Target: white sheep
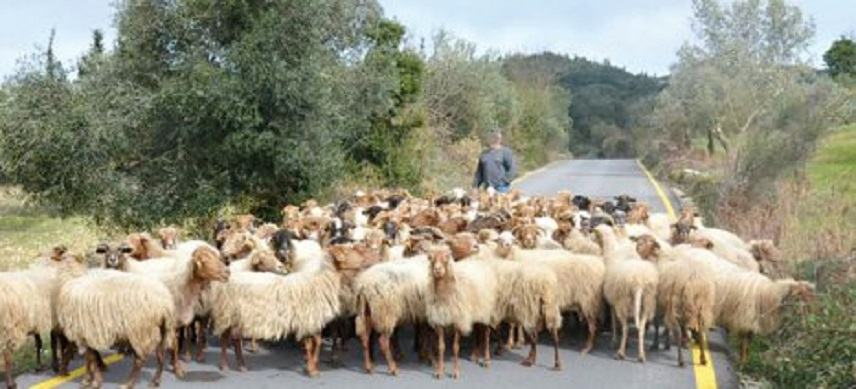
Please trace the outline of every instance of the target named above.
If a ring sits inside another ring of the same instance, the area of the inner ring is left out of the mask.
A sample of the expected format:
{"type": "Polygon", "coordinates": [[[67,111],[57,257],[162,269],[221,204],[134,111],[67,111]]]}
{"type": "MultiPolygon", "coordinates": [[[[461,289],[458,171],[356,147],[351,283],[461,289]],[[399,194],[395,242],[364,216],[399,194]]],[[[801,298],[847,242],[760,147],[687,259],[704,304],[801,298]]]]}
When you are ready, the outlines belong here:
{"type": "Polygon", "coordinates": [[[398,369],[390,348],[390,339],[396,326],[405,323],[417,323],[425,321],[425,297],[429,283],[429,265],[426,255],[417,255],[409,258],[389,261],[374,265],[357,276],[354,288],[357,293],[358,316],[356,321],[357,333],[360,338],[363,350],[365,372],[371,373],[373,369],[369,342],[373,331],[379,334],[378,341],[388,365],[388,370],[391,375],[397,375],[398,369]]]}
{"type": "Polygon", "coordinates": [[[740,338],[740,360],[743,364],[748,356],[748,344],[754,334],[768,334],[778,328],[781,308],[786,299],[790,298],[809,299],[813,296],[814,285],[804,281],[797,281],[789,279],[772,280],[766,276],[758,273],[744,271],[716,275],[716,297],[715,314],[717,324],[723,327],[740,338]]]}
{"type": "MultiPolygon", "coordinates": [[[[32,278],[43,278],[41,274],[28,270],[29,271],[8,272],[0,273],[0,327],[0,343],[5,361],[7,387],[11,388],[15,387],[12,369],[12,353],[25,344],[28,335],[32,334],[36,335],[49,332],[53,327],[50,296],[45,294],[39,287],[39,282],[32,278]]],[[[37,351],[40,365],[41,348],[37,346],[37,351]]]]}
{"type": "Polygon", "coordinates": [[[175,309],[171,293],[163,283],[153,278],[112,270],[97,269],[70,279],[62,285],[58,296],[56,309],[58,322],[68,339],[86,350],[85,354],[88,377],[85,383],[92,383],[94,387],[100,387],[102,379],[97,363],[100,358],[99,352],[107,351],[119,341],[127,341],[135,354],[134,365],[125,386],[133,386],[147,357],[153,352],[157,352],[158,367],[151,380],[151,385],[158,387],[163,369],[164,350],[171,346],[174,331],[175,309]]]}
{"type": "Polygon", "coordinates": [[[645,361],[644,339],[647,322],[654,317],[656,310],[656,298],[658,275],[657,267],[652,263],[641,259],[636,251],[635,246],[628,240],[624,242],[618,240],[612,227],[602,224],[595,228],[596,236],[603,249],[606,271],[604,278],[603,291],[606,301],[611,305],[613,318],[617,320],[621,327],[621,342],[616,356],[619,360],[625,358],[627,334],[627,319],[632,317],[638,332],[638,358],[641,363],[645,361]],[[628,242],[633,251],[627,251],[628,242]]]}
{"type": "Polygon", "coordinates": [[[435,361],[435,378],[440,378],[444,376],[445,336],[444,332],[447,327],[451,327],[452,335],[453,378],[458,378],[460,374],[459,358],[460,336],[471,334],[474,325],[481,324],[485,331],[484,338],[489,340],[489,329],[495,309],[497,290],[497,278],[490,265],[482,261],[471,261],[455,262],[448,247],[443,246],[429,248],[428,259],[430,264],[431,276],[425,302],[427,323],[434,328],[437,338],[437,345],[435,361]]]}
{"type": "Polygon", "coordinates": [[[564,250],[525,250],[514,245],[508,234],[503,233],[498,241],[499,245],[497,251],[499,256],[509,259],[543,266],[553,271],[559,282],[555,294],[557,304],[562,312],[577,312],[587,324],[588,332],[587,342],[581,352],[584,354],[589,352],[593,346],[597,327],[597,320],[601,310],[603,285],[605,269],[602,259],[596,256],[572,253],[564,250]]]}
{"type": "Polygon", "coordinates": [[[695,240],[701,238],[706,239],[712,243],[711,251],[721,258],[726,260],[742,268],[756,273],[760,272],[760,265],[750,251],[751,247],[734,236],[730,238],[730,233],[726,234],[721,233],[723,230],[708,228],[702,228],[696,229],[690,234],[690,240],[695,240]],[[734,241],[735,237],[738,241],[734,241]]]}
{"type": "MultiPolygon", "coordinates": [[[[538,263],[508,260],[496,256],[496,248],[481,244],[478,253],[463,260],[466,261],[480,260],[492,267],[498,284],[503,286],[497,289],[495,308],[491,327],[497,328],[502,321],[522,329],[530,346],[529,356],[521,362],[525,366],[535,365],[537,354],[537,336],[541,326],[550,331],[554,344],[554,368],[558,370],[563,366],[558,352],[559,332],[562,320],[557,294],[559,290],[556,271],[538,263]]],[[[479,356],[483,357],[485,366],[490,364],[489,337],[482,340],[482,348],[475,347],[472,360],[478,360],[479,356]]]]}
{"type": "Polygon", "coordinates": [[[212,303],[211,315],[214,322],[214,333],[220,336],[221,344],[220,369],[227,369],[226,349],[231,341],[235,342],[235,351],[240,370],[245,372],[246,368],[240,346],[241,337],[263,340],[277,340],[292,336],[303,342],[306,349],[306,373],[311,376],[317,376],[321,342],[320,334],[323,328],[340,314],[340,278],[326,256],[304,261],[290,273],[284,276],[270,273],[246,272],[234,273],[228,282],[212,288],[212,303]]]}
{"type": "MultiPolygon", "coordinates": [[[[643,258],[655,261],[658,265],[659,272],[657,298],[658,308],[665,322],[671,339],[677,346],[677,358],[679,366],[684,366],[681,343],[683,339],[682,329],[689,330],[701,348],[706,344],[705,335],[712,326],[714,321],[715,293],[714,270],[703,255],[704,250],[686,246],[675,249],[668,246],[661,246],[653,235],[643,235],[637,241],[637,250],[643,258]]],[[[704,349],[700,355],[700,364],[707,364],[704,349]]]]}

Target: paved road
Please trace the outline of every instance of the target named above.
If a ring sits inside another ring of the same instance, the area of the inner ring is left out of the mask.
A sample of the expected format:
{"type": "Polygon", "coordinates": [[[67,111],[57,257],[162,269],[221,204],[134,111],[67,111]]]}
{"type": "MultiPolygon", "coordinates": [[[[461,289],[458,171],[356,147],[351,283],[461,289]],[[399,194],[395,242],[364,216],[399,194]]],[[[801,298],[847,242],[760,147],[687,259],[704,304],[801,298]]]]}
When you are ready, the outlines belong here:
{"type": "MultiPolygon", "coordinates": [[[[258,354],[248,354],[249,373],[219,372],[216,367],[217,353],[216,343],[212,342],[206,353],[207,364],[190,363],[188,376],[180,382],[169,372],[164,374],[163,388],[207,388],[322,387],[355,389],[464,387],[517,388],[529,386],[541,388],[692,388],[699,387],[692,367],[678,368],[674,361],[674,350],[649,352],[646,364],[614,360],[609,334],[600,334],[595,351],[583,357],[578,352],[584,341],[582,328],[578,327],[565,328],[562,339],[562,353],[565,369],[559,372],[550,370],[552,354],[544,335],[537,365],[530,368],[519,366],[526,350],[516,350],[495,359],[491,369],[483,369],[466,360],[462,361],[462,378],[457,381],[446,379],[439,381],[432,379],[432,367],[418,363],[412,353],[405,353],[399,378],[385,375],[385,365],[380,363],[374,375],[365,375],[360,368],[360,350],[358,342],[350,341],[344,368],[336,368],[323,364],[321,378],[311,379],[301,373],[302,361],[297,346],[291,343],[267,345],[258,354]]],[[[625,193],[647,202],[662,212],[662,203],[650,183],[634,160],[575,160],[555,163],[520,180],[514,185],[528,194],[550,194],[567,188],[576,193],[606,197],[625,193]]],[[[720,333],[711,333],[710,340],[718,388],[733,388],[737,386],[734,376],[725,356],[725,344],[720,333]]],[[[111,366],[105,377],[105,387],[115,387],[127,374],[131,366],[126,359],[111,366]]],[[[18,378],[19,387],[27,387],[50,378],[48,374],[31,374],[18,378]]],[[[140,385],[145,385],[152,372],[151,360],[142,374],[140,385]]],[[[636,345],[630,337],[628,355],[635,355],[636,345]]],[[[465,341],[461,355],[470,355],[465,341]]],[[[67,387],[78,386],[78,381],[63,385],[67,387]]],[[[406,336],[401,344],[410,344],[406,336]]]]}

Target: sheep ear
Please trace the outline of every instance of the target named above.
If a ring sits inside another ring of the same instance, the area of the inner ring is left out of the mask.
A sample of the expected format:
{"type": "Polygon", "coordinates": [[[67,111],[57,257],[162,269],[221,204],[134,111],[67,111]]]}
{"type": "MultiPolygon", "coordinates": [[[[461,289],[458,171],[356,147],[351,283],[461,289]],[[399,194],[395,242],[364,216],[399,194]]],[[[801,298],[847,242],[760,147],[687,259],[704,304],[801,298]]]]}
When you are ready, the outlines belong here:
{"type": "Polygon", "coordinates": [[[129,245],[128,245],[124,243],[119,247],[119,250],[121,253],[128,254],[134,251],[133,250],[129,245]]]}
{"type": "Polygon", "coordinates": [[[105,243],[103,243],[98,245],[95,252],[98,254],[104,254],[108,252],[109,250],[109,245],[105,243]]]}

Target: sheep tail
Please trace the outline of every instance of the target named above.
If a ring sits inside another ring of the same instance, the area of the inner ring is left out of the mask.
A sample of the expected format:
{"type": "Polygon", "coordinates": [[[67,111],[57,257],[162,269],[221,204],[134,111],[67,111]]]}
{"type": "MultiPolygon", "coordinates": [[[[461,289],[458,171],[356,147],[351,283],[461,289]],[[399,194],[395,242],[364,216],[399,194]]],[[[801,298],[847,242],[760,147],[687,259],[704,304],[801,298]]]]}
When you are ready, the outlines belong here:
{"type": "Polygon", "coordinates": [[[642,303],[643,287],[640,287],[635,290],[634,295],[634,321],[636,326],[639,327],[640,325],[642,303]]]}

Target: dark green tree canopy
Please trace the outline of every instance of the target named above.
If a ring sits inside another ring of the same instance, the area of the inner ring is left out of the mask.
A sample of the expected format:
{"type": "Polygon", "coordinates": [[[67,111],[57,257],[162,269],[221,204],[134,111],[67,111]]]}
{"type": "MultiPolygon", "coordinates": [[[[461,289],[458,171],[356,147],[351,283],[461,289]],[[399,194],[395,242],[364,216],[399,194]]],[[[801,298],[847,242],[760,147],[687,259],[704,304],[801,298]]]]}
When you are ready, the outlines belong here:
{"type": "Polygon", "coordinates": [[[832,45],[824,54],[823,58],[830,73],[834,77],[841,75],[847,75],[856,77],[856,42],[852,39],[842,36],[832,44],[832,45]]]}

